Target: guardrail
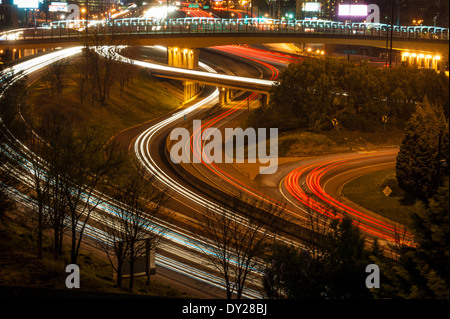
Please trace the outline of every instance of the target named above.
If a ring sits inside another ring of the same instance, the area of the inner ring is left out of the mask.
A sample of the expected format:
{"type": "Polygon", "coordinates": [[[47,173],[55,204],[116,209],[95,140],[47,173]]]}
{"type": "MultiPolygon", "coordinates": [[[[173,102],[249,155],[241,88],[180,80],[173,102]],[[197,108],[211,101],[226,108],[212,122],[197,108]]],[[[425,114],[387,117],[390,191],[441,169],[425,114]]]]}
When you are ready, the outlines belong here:
{"type": "Polygon", "coordinates": [[[327,36],[342,36],[384,38],[391,35],[396,39],[415,39],[424,41],[441,40],[449,40],[449,29],[445,28],[426,26],[393,26],[386,24],[364,23],[350,23],[320,20],[284,20],[251,18],[241,19],[228,19],[202,18],[165,19],[132,18],[109,20],[71,20],[57,21],[41,27],[12,30],[0,34],[0,42],[10,40],[14,41],[25,40],[64,38],[74,38],[80,36],[84,31],[95,30],[100,34],[107,35],[141,35],[164,34],[182,34],[217,33],[221,34],[250,33],[303,34],[327,36]]]}

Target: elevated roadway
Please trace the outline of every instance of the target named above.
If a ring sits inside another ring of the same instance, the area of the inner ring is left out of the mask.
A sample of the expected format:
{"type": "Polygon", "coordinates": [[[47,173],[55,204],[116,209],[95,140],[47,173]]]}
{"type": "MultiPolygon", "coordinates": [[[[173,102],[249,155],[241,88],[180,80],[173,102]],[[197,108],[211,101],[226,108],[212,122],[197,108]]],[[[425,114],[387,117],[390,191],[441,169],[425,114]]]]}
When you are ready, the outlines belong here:
{"type": "MultiPolygon", "coordinates": [[[[209,72],[172,67],[162,65],[138,60],[133,60],[132,63],[138,66],[151,70],[152,75],[155,75],[161,77],[185,81],[191,81],[203,84],[234,89],[254,92],[259,93],[268,94],[273,85],[278,82],[272,80],[268,80],[256,78],[231,75],[214,73],[209,72]]],[[[118,55],[118,58],[126,62],[129,60],[118,55]]]]}
{"type": "Polygon", "coordinates": [[[432,27],[394,26],[392,30],[390,26],[385,24],[363,23],[349,23],[329,21],[294,20],[290,21],[269,19],[220,19],[206,18],[162,19],[131,18],[106,21],[60,21],[44,27],[9,31],[0,35],[0,48],[13,48],[17,50],[38,48],[48,48],[78,46],[87,40],[85,35],[96,33],[97,39],[106,44],[112,44],[116,43],[145,46],[152,45],[175,46],[186,48],[197,48],[222,45],[268,43],[288,43],[292,42],[309,43],[342,44],[386,48],[392,34],[392,50],[410,50],[437,53],[448,56],[449,46],[449,32],[447,28],[432,27]]]}

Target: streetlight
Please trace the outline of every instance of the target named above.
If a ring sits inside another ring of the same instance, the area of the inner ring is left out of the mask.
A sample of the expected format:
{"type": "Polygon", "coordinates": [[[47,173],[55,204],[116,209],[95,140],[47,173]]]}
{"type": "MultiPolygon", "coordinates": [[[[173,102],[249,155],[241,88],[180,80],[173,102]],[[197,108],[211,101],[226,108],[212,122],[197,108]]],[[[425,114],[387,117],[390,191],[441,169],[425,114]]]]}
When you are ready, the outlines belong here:
{"type": "Polygon", "coordinates": [[[392,57],[393,39],[393,29],[394,11],[394,0],[392,0],[391,3],[391,19],[390,23],[391,27],[390,40],[390,44],[389,61],[389,65],[391,68],[392,64],[392,57]]]}
{"type": "Polygon", "coordinates": [[[44,1],[45,17],[45,21],[47,24],[48,20],[48,0],[46,0],[44,1]]]}
{"type": "Polygon", "coordinates": [[[433,19],[434,23],[434,27],[436,27],[437,18],[439,17],[439,11],[437,14],[433,19]]]}

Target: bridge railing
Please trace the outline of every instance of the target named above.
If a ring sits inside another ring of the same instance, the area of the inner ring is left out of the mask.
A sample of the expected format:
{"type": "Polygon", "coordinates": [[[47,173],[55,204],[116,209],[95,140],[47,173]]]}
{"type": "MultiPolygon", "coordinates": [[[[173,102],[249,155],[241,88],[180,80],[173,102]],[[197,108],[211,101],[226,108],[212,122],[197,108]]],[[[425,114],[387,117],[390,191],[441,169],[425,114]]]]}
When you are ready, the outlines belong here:
{"type": "Polygon", "coordinates": [[[232,19],[222,19],[197,17],[196,18],[168,19],[130,18],[110,20],[81,20],[59,21],[41,27],[15,30],[0,33],[0,40],[17,40],[67,38],[77,37],[92,29],[100,34],[109,35],[173,34],[188,33],[268,33],[291,34],[303,34],[333,36],[370,37],[376,38],[387,37],[392,33],[393,38],[398,39],[443,40],[449,40],[449,29],[445,28],[424,26],[392,26],[384,24],[364,23],[350,23],[320,20],[285,20],[252,18],[232,19]]]}

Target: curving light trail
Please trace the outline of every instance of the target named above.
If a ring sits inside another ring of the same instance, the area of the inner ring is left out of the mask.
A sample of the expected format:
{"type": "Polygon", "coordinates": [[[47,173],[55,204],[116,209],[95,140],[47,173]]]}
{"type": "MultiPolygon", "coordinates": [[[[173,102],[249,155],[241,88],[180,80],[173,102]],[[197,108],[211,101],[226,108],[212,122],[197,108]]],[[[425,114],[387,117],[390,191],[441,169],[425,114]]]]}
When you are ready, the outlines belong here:
{"type": "MultiPolygon", "coordinates": [[[[44,67],[58,60],[72,56],[81,52],[82,47],[68,49],[54,52],[16,65],[6,70],[2,74],[2,79],[7,76],[12,76],[13,80],[11,83],[44,67]]],[[[202,241],[198,237],[176,228],[172,225],[163,224],[163,221],[156,220],[156,228],[164,228],[167,233],[165,245],[172,245],[170,249],[174,251],[179,250],[178,255],[194,262],[199,262],[198,253],[194,258],[191,254],[183,253],[177,246],[185,247],[189,249],[200,250],[199,246],[194,243],[202,241]]],[[[161,261],[163,266],[178,272],[182,272],[186,275],[201,280],[212,285],[223,288],[225,284],[221,278],[211,275],[200,274],[201,272],[194,272],[192,267],[185,265],[185,267],[180,267],[179,262],[171,261],[165,257],[156,259],[161,261]],[[178,264],[178,266],[171,266],[178,264]]],[[[18,147],[18,153],[6,144],[8,154],[16,156],[20,156],[22,165],[29,171],[33,169],[32,166],[26,159],[29,155],[35,157],[28,148],[13,136],[0,119],[1,125],[7,132],[9,136],[9,142],[18,147]]],[[[177,119],[203,105],[214,101],[218,95],[216,90],[211,96],[199,103],[185,110],[181,111],[170,119],[177,119]]],[[[101,211],[111,214],[114,210],[114,205],[120,204],[115,202],[110,198],[106,198],[98,203],[97,208],[101,211]]],[[[24,184],[30,186],[31,177],[24,175],[23,172],[17,172],[16,177],[21,180],[24,184]]],[[[243,296],[250,298],[259,298],[260,294],[250,289],[246,289],[243,296]]],[[[30,198],[25,199],[25,195],[21,194],[16,191],[13,197],[22,203],[26,203],[30,198]]],[[[103,231],[98,231],[94,228],[90,226],[87,230],[100,236],[103,231]]],[[[93,219],[97,218],[95,214],[93,214],[93,219]]],[[[45,164],[42,160],[41,164],[45,164]]],[[[81,223],[78,227],[82,227],[81,223]]]]}
{"type": "MultiPolygon", "coordinates": [[[[385,222],[378,218],[366,214],[340,202],[326,193],[322,184],[322,180],[326,174],[343,166],[364,160],[383,159],[391,160],[394,152],[386,152],[373,155],[367,155],[363,157],[360,155],[354,156],[344,159],[336,159],[322,162],[303,165],[298,167],[289,173],[283,180],[283,184],[287,191],[297,200],[306,206],[332,219],[341,218],[346,214],[350,216],[357,222],[356,225],[364,232],[391,242],[397,242],[399,227],[394,223],[385,222]],[[303,179],[308,188],[318,200],[315,199],[301,187],[303,179]]],[[[413,245],[411,233],[406,232],[406,244],[413,245]]]]}
{"type": "Polygon", "coordinates": [[[267,66],[267,62],[281,64],[286,66],[291,62],[302,60],[303,58],[296,55],[289,54],[260,49],[251,47],[244,46],[230,45],[224,46],[210,47],[213,49],[225,52],[254,61],[257,60],[256,62],[262,62],[263,65],[267,66]]]}
{"type": "MultiPolygon", "coordinates": [[[[395,242],[398,238],[398,226],[393,223],[387,223],[358,211],[351,207],[340,202],[326,193],[321,185],[321,180],[324,174],[335,168],[336,168],[352,161],[351,160],[336,160],[316,167],[312,166],[302,167],[297,168],[284,178],[284,185],[291,195],[306,206],[322,214],[328,218],[334,219],[343,217],[342,213],[336,211],[340,211],[351,216],[357,221],[356,225],[364,232],[368,234],[385,240],[389,242],[395,242]],[[307,175],[306,184],[315,196],[325,204],[323,204],[313,198],[300,187],[300,179],[307,170],[311,168],[311,172],[307,175]]],[[[202,126],[192,133],[190,141],[190,147],[193,154],[197,161],[218,177],[234,187],[264,201],[280,205],[279,201],[268,197],[264,194],[250,187],[221,169],[211,160],[204,161],[205,155],[202,151],[203,145],[209,140],[209,136],[203,136],[206,130],[222,120],[239,111],[245,107],[247,99],[237,104],[237,105],[202,124],[202,126]]],[[[271,80],[275,80],[278,74],[270,64],[262,61],[265,57],[264,55],[255,57],[253,50],[244,50],[249,54],[246,58],[270,68],[272,72],[271,80]]],[[[242,49],[248,48],[225,46],[227,47],[217,47],[216,49],[226,52],[239,55],[242,49]]],[[[227,192],[225,188],[195,168],[204,176],[218,187],[227,192]]],[[[406,231],[405,236],[408,244],[412,245],[412,235],[406,231]]],[[[249,101],[255,99],[256,94],[252,94],[247,98],[249,101]]],[[[287,58],[283,61],[286,65],[291,60],[287,58]]],[[[353,161],[357,161],[362,158],[359,157],[353,161]]],[[[286,209],[288,212],[293,213],[293,211],[286,209]]]]}

